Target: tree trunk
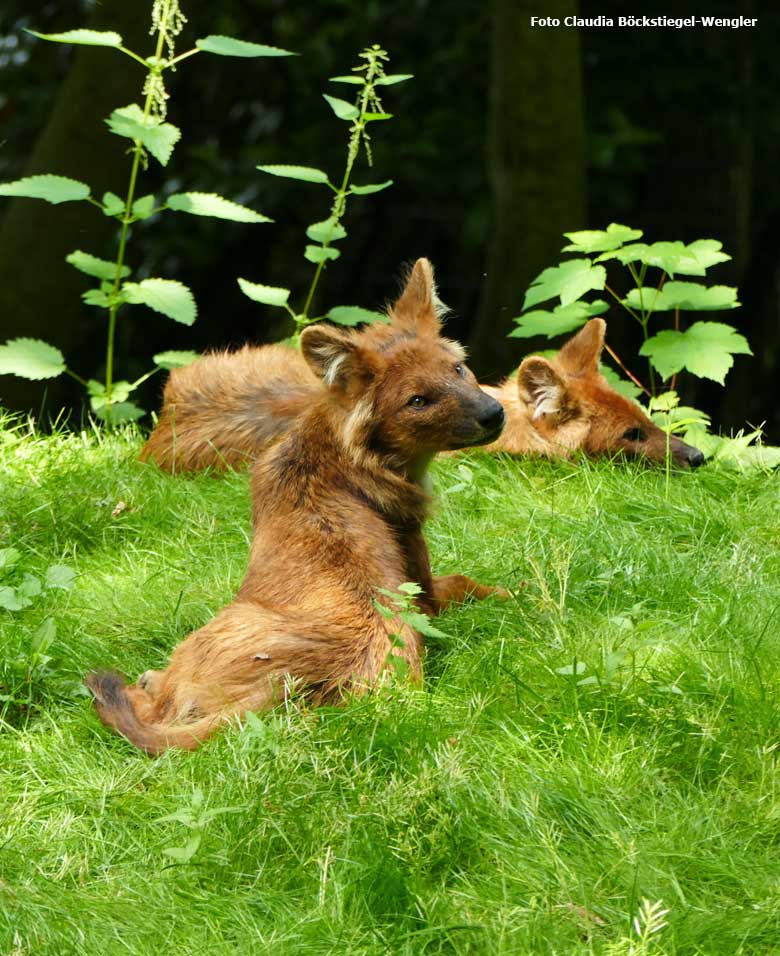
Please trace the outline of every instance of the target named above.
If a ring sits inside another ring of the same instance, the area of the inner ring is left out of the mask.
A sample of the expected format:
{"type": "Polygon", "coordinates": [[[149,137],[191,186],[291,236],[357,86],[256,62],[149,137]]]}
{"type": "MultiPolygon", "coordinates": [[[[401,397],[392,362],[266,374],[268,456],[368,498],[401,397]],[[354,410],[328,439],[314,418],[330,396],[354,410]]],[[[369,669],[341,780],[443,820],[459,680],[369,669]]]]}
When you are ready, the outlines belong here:
{"type": "MultiPolygon", "coordinates": [[[[539,5],[528,0],[493,0],[492,65],[488,162],[494,209],[484,290],[478,317],[470,338],[471,363],[480,374],[489,378],[506,372],[529,350],[527,341],[506,339],[514,317],[520,314],[524,293],[531,281],[542,270],[561,261],[562,233],[585,226],[585,153],[579,30],[573,27],[530,27],[531,16],[540,15],[539,5]]],[[[577,13],[577,0],[566,0],[556,5],[558,18],[577,13]]]]}
{"type": "MultiPolygon", "coordinates": [[[[87,336],[104,335],[106,325],[99,310],[83,305],[80,295],[88,286],[88,279],[63,261],[66,254],[78,248],[104,258],[114,259],[116,223],[86,203],[76,202],[53,206],[43,201],[22,198],[3,201],[5,214],[0,224],[0,341],[19,336],[41,337],[62,349],[70,366],[81,372],[78,351],[87,336]]],[[[97,199],[108,189],[122,195],[129,170],[126,141],[110,134],[103,121],[114,108],[139,100],[144,74],[140,66],[113,49],[75,46],[72,62],[52,106],[51,114],[33,149],[24,174],[57,173],[88,183],[97,199]]],[[[115,30],[123,35],[125,45],[145,53],[149,44],[147,6],[120,0],[103,0],[86,25],[93,30],[115,30]]],[[[39,408],[46,389],[48,411],[57,412],[68,382],[63,378],[46,382],[32,382],[7,375],[0,378],[0,405],[18,409],[39,408]]],[[[59,44],[51,44],[51,55],[56,55],[59,44]]]]}

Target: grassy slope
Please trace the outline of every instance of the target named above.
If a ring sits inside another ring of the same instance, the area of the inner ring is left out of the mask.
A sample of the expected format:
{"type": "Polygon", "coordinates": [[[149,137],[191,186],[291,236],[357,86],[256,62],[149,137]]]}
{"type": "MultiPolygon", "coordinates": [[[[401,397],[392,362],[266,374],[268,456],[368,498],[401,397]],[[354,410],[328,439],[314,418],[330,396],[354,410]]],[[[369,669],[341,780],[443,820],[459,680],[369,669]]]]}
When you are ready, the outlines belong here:
{"type": "Polygon", "coordinates": [[[472,459],[435,464],[439,505],[428,532],[435,569],[519,586],[517,601],[473,604],[448,612],[439,623],[448,636],[431,645],[424,690],[396,687],[337,710],[277,713],[253,728],[231,729],[191,756],[174,752],[152,761],[100,727],[76,681],[92,665],[111,664],[132,675],[163,662],[175,643],[230,598],[242,575],[249,533],[247,477],[172,479],[134,461],[139,442],[131,435],[100,442],[94,435],[25,439],[0,431],[0,545],[21,548],[27,570],[40,574],[53,562],[68,562],[80,575],[71,593],[48,592],[26,612],[0,612],[5,684],[19,678],[18,656],[28,654],[30,630],[51,613],[59,625],[49,677],[33,685],[33,708],[8,707],[0,738],[0,947],[2,953],[415,954],[626,953],[640,899],[662,900],[670,912],[648,953],[775,953],[780,937],[780,778],[777,771],[780,592],[780,476],[740,477],[710,469],[673,476],[667,502],[663,474],[628,465],[472,459]],[[188,842],[187,826],[160,818],[192,806],[199,789],[216,815],[204,826],[200,849],[183,865],[162,851],[188,842]]]}

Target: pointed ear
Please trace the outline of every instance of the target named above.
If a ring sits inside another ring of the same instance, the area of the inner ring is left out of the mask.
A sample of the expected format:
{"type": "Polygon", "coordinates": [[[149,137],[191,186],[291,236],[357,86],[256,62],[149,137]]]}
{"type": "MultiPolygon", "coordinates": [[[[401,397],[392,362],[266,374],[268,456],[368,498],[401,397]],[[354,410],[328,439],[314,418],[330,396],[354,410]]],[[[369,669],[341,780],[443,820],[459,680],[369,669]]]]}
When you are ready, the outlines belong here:
{"type": "Polygon", "coordinates": [[[428,259],[420,258],[415,263],[410,273],[403,291],[400,297],[391,308],[391,320],[396,324],[409,327],[420,333],[426,332],[438,333],[440,328],[439,315],[443,307],[437,295],[432,265],[428,259]]]}
{"type": "Polygon", "coordinates": [[[538,356],[532,356],[525,359],[520,365],[517,378],[520,397],[533,408],[533,418],[536,419],[543,415],[556,415],[564,409],[566,394],[566,385],[564,379],[548,360],[538,356]]]}
{"type": "Polygon", "coordinates": [[[370,357],[357,343],[354,337],[329,326],[319,323],[304,329],[301,338],[301,349],[304,358],[312,370],[330,388],[347,391],[354,385],[365,386],[376,371],[370,357]]]}
{"type": "Polygon", "coordinates": [[[606,330],[606,322],[601,318],[593,318],[586,323],[583,328],[564,344],[556,358],[556,362],[568,375],[582,375],[590,373],[597,373],[600,356],[603,348],[606,330]]]}

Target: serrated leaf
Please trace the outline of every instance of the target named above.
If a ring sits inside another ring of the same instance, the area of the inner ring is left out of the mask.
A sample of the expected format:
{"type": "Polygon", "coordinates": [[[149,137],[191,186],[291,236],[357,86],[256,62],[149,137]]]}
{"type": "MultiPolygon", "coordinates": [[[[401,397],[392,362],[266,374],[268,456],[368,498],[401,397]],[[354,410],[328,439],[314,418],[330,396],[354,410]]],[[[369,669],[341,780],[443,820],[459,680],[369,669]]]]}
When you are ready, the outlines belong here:
{"type": "Polygon", "coordinates": [[[20,560],[21,555],[17,548],[6,548],[4,549],[0,549],[0,569],[7,569],[15,565],[20,560]]]}
{"type": "Polygon", "coordinates": [[[162,852],[171,858],[181,863],[185,863],[192,859],[201,845],[202,835],[199,831],[195,831],[183,847],[172,847],[164,849],[162,852]]]}
{"type": "Polygon", "coordinates": [[[76,29],[65,32],[50,34],[45,34],[30,30],[25,31],[42,40],[81,45],[112,47],[116,48],[122,45],[122,36],[114,31],[97,31],[85,29],[76,29]]]}
{"type": "Polygon", "coordinates": [[[166,204],[170,209],[195,215],[224,219],[237,222],[252,223],[272,222],[273,220],[249,208],[212,193],[190,192],[175,194],[169,197],[166,204]]]}
{"type": "Polygon", "coordinates": [[[237,281],[243,293],[251,299],[262,304],[274,306],[283,307],[287,304],[290,293],[289,289],[278,287],[273,287],[261,284],[253,283],[240,277],[237,281]]]}
{"type": "Polygon", "coordinates": [[[131,402],[113,402],[110,404],[105,404],[94,411],[98,418],[111,424],[119,424],[124,422],[135,421],[144,416],[145,412],[143,409],[131,402]]]}
{"type": "Polygon", "coordinates": [[[711,239],[703,239],[694,241],[687,246],[687,251],[688,255],[693,256],[702,268],[706,269],[713,265],[726,261],[731,260],[731,256],[721,251],[723,245],[719,241],[711,239]]]}
{"type": "MultiPolygon", "coordinates": [[[[660,291],[651,287],[644,287],[641,291],[641,301],[645,311],[652,310],[654,312],[669,311],[676,308],[693,311],[713,311],[736,308],[740,305],[736,297],[737,289],[733,287],[721,286],[706,287],[698,283],[671,281],[667,281],[660,291]]],[[[640,308],[640,290],[635,288],[630,291],[624,302],[632,308],[640,308]]]]}
{"type": "Polygon", "coordinates": [[[328,175],[323,171],[319,169],[307,166],[276,164],[269,165],[260,165],[256,167],[259,170],[275,176],[309,182],[316,183],[329,183],[328,175]]]}
{"type": "Polygon", "coordinates": [[[85,304],[96,307],[105,308],[110,308],[112,300],[110,296],[101,289],[91,289],[84,292],[81,296],[85,304]]]}
{"type": "Polygon", "coordinates": [[[694,256],[688,254],[685,244],[679,241],[672,242],[658,242],[648,246],[642,257],[642,261],[649,266],[660,268],[672,277],[677,273],[681,273],[689,275],[705,275],[705,270],[698,262],[694,256]]]}
{"type": "Polygon", "coordinates": [[[0,608],[10,611],[15,611],[22,610],[24,606],[23,602],[17,597],[16,589],[9,586],[0,586],[0,608]]]}
{"type": "Polygon", "coordinates": [[[648,247],[645,243],[634,243],[612,251],[604,252],[595,259],[595,263],[614,259],[625,265],[632,262],[641,261],[644,254],[648,247]]]}
{"type": "Polygon", "coordinates": [[[330,77],[329,82],[337,82],[355,85],[363,85],[364,81],[362,77],[354,75],[340,75],[338,76],[330,77]]]}
{"type": "Polygon", "coordinates": [[[42,593],[42,587],[40,579],[33,575],[25,573],[22,581],[17,588],[17,594],[21,597],[26,598],[30,598],[38,596],[42,593]]]}
{"type": "Polygon", "coordinates": [[[52,644],[56,636],[56,622],[51,618],[46,618],[33,633],[30,643],[31,649],[39,655],[44,653],[52,644]]]}
{"type": "Polygon", "coordinates": [[[393,118],[393,114],[388,113],[384,112],[374,112],[370,113],[366,113],[364,116],[364,122],[380,121],[384,121],[389,120],[393,118]]]}
{"type": "Polygon", "coordinates": [[[154,195],[150,194],[139,198],[133,202],[132,209],[132,213],[137,219],[142,220],[146,219],[150,217],[155,207],[155,199],[154,195]]]}
{"type": "Polygon", "coordinates": [[[339,118],[348,121],[354,120],[358,118],[360,113],[356,106],[345,100],[331,96],[327,94],[322,94],[324,99],[327,101],[334,113],[339,118]]]}
{"type": "Polygon", "coordinates": [[[170,370],[187,366],[199,358],[199,354],[193,351],[172,350],[157,354],[153,358],[154,363],[162,368],[170,370]]]}
{"type": "Polygon", "coordinates": [[[167,165],[175,145],[181,137],[181,131],[175,126],[150,115],[144,116],[143,110],[136,104],[130,104],[125,107],[115,109],[105,121],[114,134],[140,142],[163,166],[167,165]]]}
{"type": "Polygon", "coordinates": [[[41,174],[27,177],[7,183],[0,183],[0,196],[9,196],[41,199],[56,205],[63,202],[85,200],[90,196],[90,187],[82,182],[67,177],[51,174],[41,174]]]}
{"type": "Polygon", "coordinates": [[[611,388],[620,394],[632,400],[636,400],[642,393],[642,389],[637,386],[631,381],[627,379],[623,379],[615,370],[608,366],[604,365],[600,365],[599,370],[611,388]]]}
{"type": "Polygon", "coordinates": [[[362,186],[354,185],[351,186],[351,192],[357,195],[367,195],[379,192],[387,188],[393,184],[394,180],[389,180],[376,184],[371,184],[362,186]]]}
{"type": "Polygon", "coordinates": [[[186,325],[192,325],[197,317],[197,307],[191,291],[179,281],[151,278],[137,283],[127,282],[123,284],[122,288],[128,302],[135,304],[143,304],[176,321],[186,325]]]}
{"type": "Polygon", "coordinates": [[[102,198],[103,208],[104,214],[108,216],[114,216],[123,214],[125,210],[125,201],[112,192],[105,192],[102,198]]]}
{"type": "Polygon", "coordinates": [[[347,233],[345,229],[340,223],[334,223],[332,218],[309,225],[306,230],[306,236],[316,242],[321,243],[335,241],[346,237],[347,233]]]}
{"type": "Polygon", "coordinates": [[[321,246],[307,245],[303,256],[309,261],[315,263],[319,263],[328,260],[336,260],[340,255],[339,250],[334,248],[325,248],[321,246]]]}
{"type": "MultiPolygon", "coordinates": [[[[109,404],[105,384],[96,380],[92,379],[87,382],[87,387],[90,397],[90,402],[92,410],[98,413],[100,409],[109,404]]],[[[114,381],[112,385],[111,398],[111,403],[122,403],[127,399],[134,389],[134,387],[129,381],[114,381]]]]}
{"type": "MultiPolygon", "coordinates": [[[[116,277],[117,264],[91,255],[80,250],[76,250],[65,257],[67,262],[83,273],[104,280],[112,280],[116,277]]],[[[131,269],[124,265],[120,273],[123,278],[130,275],[131,269]]]]}
{"type": "Polygon", "coordinates": [[[643,235],[642,231],[618,224],[612,223],[604,230],[587,230],[575,232],[564,233],[565,237],[571,240],[571,244],[562,248],[564,252],[575,252],[584,255],[616,249],[628,242],[639,238],[643,235]]]}
{"type": "Polygon", "coordinates": [[[551,311],[543,310],[534,310],[512,320],[519,326],[509,333],[508,337],[526,338],[541,335],[551,338],[575,330],[584,324],[589,317],[605,313],[608,309],[608,304],[600,299],[592,303],[577,301],[565,306],[559,305],[551,311]]]}
{"type": "Polygon", "coordinates": [[[331,309],[326,315],[329,320],[338,324],[348,326],[355,326],[362,323],[389,322],[388,317],[382,313],[355,306],[339,306],[331,309]]]}
{"type": "Polygon", "coordinates": [[[752,354],[747,340],[730,326],[715,322],[695,322],[687,331],[664,330],[643,343],[639,354],[649,357],[663,380],[684,369],[699,377],[711,379],[722,384],[726,374],[733,364],[732,354],[752,354]]]}
{"type": "Polygon", "coordinates": [[[586,292],[592,289],[603,290],[606,279],[606,270],[601,266],[593,266],[589,259],[574,259],[546,269],[534,279],[525,296],[523,310],[542,301],[558,296],[562,305],[567,305],[577,300],[586,292]]]}
{"type": "Polygon", "coordinates": [[[65,565],[52,565],[47,570],[45,577],[45,587],[52,588],[70,590],[73,586],[76,576],[75,572],[69,567],[65,565]]]}
{"type": "Polygon", "coordinates": [[[414,74],[391,74],[379,78],[375,80],[375,86],[388,85],[393,85],[413,78],[414,74]]]}
{"type": "Polygon", "coordinates": [[[23,337],[10,340],[0,347],[0,374],[11,374],[33,380],[37,380],[56,377],[66,370],[63,354],[56,348],[40,340],[23,337]]]}
{"type": "Polygon", "coordinates": [[[222,35],[210,35],[204,38],[195,41],[195,45],[199,50],[217,55],[247,58],[264,57],[278,57],[298,55],[289,51],[276,47],[254,43],[222,35]]]}

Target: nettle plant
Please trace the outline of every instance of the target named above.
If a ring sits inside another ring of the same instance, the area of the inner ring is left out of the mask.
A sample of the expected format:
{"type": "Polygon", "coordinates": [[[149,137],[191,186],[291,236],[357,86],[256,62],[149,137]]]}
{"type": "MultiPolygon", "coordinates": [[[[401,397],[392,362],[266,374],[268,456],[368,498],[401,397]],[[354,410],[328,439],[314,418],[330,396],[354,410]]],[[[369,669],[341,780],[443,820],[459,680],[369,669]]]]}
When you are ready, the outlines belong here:
{"type": "MultiPolygon", "coordinates": [[[[605,349],[632,381],[626,381],[609,369],[603,369],[610,383],[632,399],[644,394],[651,416],[669,432],[681,432],[708,456],[735,457],[761,434],[758,430],[729,441],[706,433],[710,418],[701,411],[680,404],[676,389],[678,373],[685,372],[723,384],[735,354],[753,354],[746,339],[728,323],[697,319],[689,313],[731,310],[739,307],[736,288],[723,285],[708,285],[678,277],[705,277],[709,268],[731,259],[715,239],[702,239],[686,244],[680,241],[638,242],[643,231],[614,223],[603,230],[564,233],[570,243],[561,250],[576,256],[545,270],[531,282],[511,337],[557,336],[573,332],[593,316],[606,314],[610,305],[602,299],[585,300],[588,293],[605,291],[641,329],[643,341],[638,353],[648,361],[648,385],[644,385],[625,365],[608,345],[605,349]],[[617,283],[609,281],[606,263],[623,265],[633,287],[624,297],[614,290],[617,283]],[[550,310],[533,308],[556,297],[560,303],[550,310]]],[[[766,453],[761,459],[769,463],[766,453]]]]}
{"type": "Polygon", "coordinates": [[[353,169],[363,146],[368,166],[373,165],[369,124],[391,119],[393,115],[385,112],[376,88],[398,84],[412,78],[412,74],[385,74],[385,65],[390,57],[377,44],[363,50],[359,55],[362,62],[353,68],[350,74],[331,77],[330,82],[359,86],[354,102],[323,94],[336,117],[349,123],[346,164],[338,186],[333,183],[326,172],[316,167],[293,165],[260,165],[258,169],[270,175],[321,185],[332,194],[329,216],[306,227],[306,237],[312,241],[305,246],[304,257],[314,265],[314,274],[299,311],[289,304],[291,290],[252,282],[242,278],[238,279],[239,286],[250,299],[261,304],[284,308],[289,314],[295,326],[290,341],[296,344],[304,327],[324,319],[343,325],[352,326],[362,323],[387,320],[383,314],[356,306],[336,306],[323,315],[310,315],[316,291],[326,264],[339,258],[341,252],[332,244],[348,236],[342,223],[350,196],[361,196],[379,192],[393,185],[393,180],[372,184],[357,185],[351,182],[353,169]]]}
{"type": "Polygon", "coordinates": [[[115,380],[114,351],[117,317],[125,305],[144,305],[181,324],[192,325],[198,313],[192,292],[178,280],[152,277],[131,281],[131,269],[126,263],[126,251],[133,224],[167,210],[197,216],[205,216],[246,223],[272,222],[271,218],[215,194],[199,192],[174,193],[161,202],[152,195],[138,195],[139,178],[151,159],[166,167],[182,132],[166,120],[169,96],[165,83],[166,73],[175,70],[180,62],[200,53],[247,58],[290,56],[289,51],[219,35],[210,35],[195,41],[195,47],[177,55],[174,44],[186,21],[177,0],[153,0],[150,34],[156,37],[154,54],[146,58],[126,48],[118,32],[78,29],[56,34],[31,33],[41,39],[63,43],[112,48],[136,61],[145,70],[142,105],[134,103],[114,110],[106,121],[109,131],[130,141],[130,174],[124,197],[107,191],[100,201],[92,196],[89,184],[54,174],[35,175],[0,185],[0,196],[37,198],[53,204],[79,201],[88,203],[120,225],[115,260],[109,261],[78,249],[65,258],[75,268],[99,282],[83,294],[85,304],[103,310],[108,320],[104,382],[86,380],[68,366],[60,350],[41,340],[21,337],[0,346],[0,371],[37,381],[67,374],[86,387],[94,413],[109,424],[135,420],[145,413],[128,399],[135,389],[155,372],[187,364],[198,356],[191,352],[168,351],[154,356],[155,368],[134,382],[115,380]]]}

